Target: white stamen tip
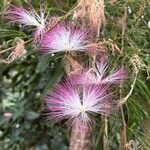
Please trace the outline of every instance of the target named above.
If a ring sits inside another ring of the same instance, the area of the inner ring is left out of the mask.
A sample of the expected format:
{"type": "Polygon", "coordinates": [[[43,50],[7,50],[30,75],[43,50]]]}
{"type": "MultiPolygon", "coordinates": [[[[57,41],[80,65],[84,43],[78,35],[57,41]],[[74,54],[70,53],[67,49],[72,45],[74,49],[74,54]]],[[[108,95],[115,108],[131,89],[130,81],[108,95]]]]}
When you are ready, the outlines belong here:
{"type": "Polygon", "coordinates": [[[81,105],[80,108],[79,108],[81,113],[84,113],[86,110],[85,106],[81,105]]]}

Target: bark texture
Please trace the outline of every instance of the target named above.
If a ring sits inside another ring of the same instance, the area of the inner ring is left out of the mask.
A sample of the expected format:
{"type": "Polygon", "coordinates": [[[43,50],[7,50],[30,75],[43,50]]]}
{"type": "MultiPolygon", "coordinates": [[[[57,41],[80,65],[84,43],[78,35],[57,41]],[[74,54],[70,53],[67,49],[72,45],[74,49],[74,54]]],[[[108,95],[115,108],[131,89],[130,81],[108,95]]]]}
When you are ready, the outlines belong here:
{"type": "Polygon", "coordinates": [[[70,143],[69,150],[91,150],[91,129],[89,127],[85,127],[82,125],[83,126],[78,127],[80,126],[75,126],[73,127],[71,132],[70,143]]]}

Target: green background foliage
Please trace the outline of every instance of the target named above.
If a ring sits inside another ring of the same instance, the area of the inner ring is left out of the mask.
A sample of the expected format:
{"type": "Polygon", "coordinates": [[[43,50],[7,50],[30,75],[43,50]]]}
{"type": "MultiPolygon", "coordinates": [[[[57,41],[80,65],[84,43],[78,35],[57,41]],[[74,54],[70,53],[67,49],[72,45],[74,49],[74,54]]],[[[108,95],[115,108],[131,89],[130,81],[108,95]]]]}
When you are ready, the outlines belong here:
{"type": "MultiPolygon", "coordinates": [[[[36,51],[31,44],[26,45],[27,55],[15,61],[11,64],[0,64],[0,150],[26,150],[30,149],[41,150],[46,150],[50,149],[55,150],[67,150],[69,143],[69,133],[63,122],[56,124],[47,122],[43,114],[43,98],[48,90],[52,89],[62,78],[64,76],[63,55],[59,54],[44,56],[40,56],[36,51]],[[4,113],[12,113],[12,117],[5,117],[4,113]]],[[[111,38],[120,48],[121,46],[121,39],[122,25],[120,22],[124,14],[125,5],[128,9],[127,20],[127,25],[124,37],[125,41],[124,48],[124,54],[122,57],[118,52],[112,54],[111,48],[107,47],[107,50],[110,55],[111,64],[119,64],[123,58],[129,78],[125,83],[123,95],[125,96],[129,91],[135,75],[133,66],[130,61],[134,54],[138,55],[142,61],[142,65],[139,69],[138,77],[131,97],[128,100],[124,107],[124,113],[127,126],[127,133],[128,141],[133,140],[142,145],[143,149],[148,150],[150,142],[150,138],[145,129],[146,123],[149,119],[150,114],[149,110],[150,96],[150,81],[147,79],[150,59],[150,27],[148,27],[148,21],[150,21],[150,1],[134,0],[120,0],[113,5],[107,0],[105,2],[105,12],[107,23],[100,39],[102,40],[111,38]]],[[[31,38],[32,29],[28,30],[9,24],[5,18],[3,13],[7,5],[8,0],[0,1],[0,12],[1,16],[0,23],[0,50],[6,49],[14,45],[15,41],[19,38],[24,39],[25,41],[31,38]]],[[[109,139],[111,150],[117,150],[118,144],[120,138],[119,134],[122,123],[122,119],[120,113],[116,113],[115,115],[109,118],[109,139]]],[[[61,4],[58,0],[49,1],[51,0],[46,0],[46,7],[50,14],[55,16],[60,15],[64,15],[73,8],[76,2],[75,0],[67,0],[61,4]]],[[[97,116],[97,123],[92,134],[93,134],[93,149],[97,150],[102,149],[102,141],[103,121],[97,116]]],[[[25,0],[14,0],[12,3],[19,6],[22,5],[27,8],[31,5],[25,0]]],[[[36,10],[40,10],[40,3],[35,0],[33,0],[32,5],[36,10]]]]}

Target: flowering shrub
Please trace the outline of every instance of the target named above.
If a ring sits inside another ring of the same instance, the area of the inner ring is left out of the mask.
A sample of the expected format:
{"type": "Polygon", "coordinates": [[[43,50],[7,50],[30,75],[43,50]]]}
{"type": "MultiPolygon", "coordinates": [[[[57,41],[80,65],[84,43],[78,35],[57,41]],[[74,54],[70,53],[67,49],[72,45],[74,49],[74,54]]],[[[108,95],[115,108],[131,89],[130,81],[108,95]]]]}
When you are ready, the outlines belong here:
{"type": "MultiPolygon", "coordinates": [[[[122,20],[122,28],[111,29],[111,18],[106,27],[106,38],[102,37],[106,23],[104,4],[104,0],[79,0],[74,8],[69,12],[64,15],[61,10],[58,17],[53,13],[48,11],[48,4],[40,2],[40,11],[35,10],[29,3],[30,8],[25,7],[18,5],[7,5],[4,11],[4,18],[6,22],[10,24],[11,29],[14,25],[17,30],[20,26],[22,30],[18,32],[19,39],[15,40],[16,45],[10,48],[0,51],[2,55],[1,62],[7,64],[15,63],[22,61],[19,65],[12,65],[10,72],[5,69],[3,75],[6,71],[12,80],[3,77],[3,82],[15,86],[15,90],[10,88],[5,95],[11,95],[8,93],[14,93],[15,97],[8,99],[3,98],[2,107],[4,112],[3,116],[7,121],[15,125],[11,127],[16,136],[22,137],[24,127],[26,131],[30,130],[30,133],[24,133],[23,139],[15,139],[17,146],[13,144],[13,140],[6,146],[1,147],[6,150],[13,145],[15,149],[18,145],[20,149],[30,149],[38,147],[40,149],[48,149],[48,144],[51,149],[61,149],[82,150],[97,149],[100,142],[100,148],[107,149],[111,148],[130,149],[131,147],[138,148],[142,145],[146,146],[135,136],[129,134],[129,138],[127,138],[127,126],[133,130],[132,123],[132,117],[136,124],[135,134],[138,135],[139,120],[146,118],[146,113],[132,98],[138,95],[138,92],[133,93],[137,85],[146,92],[145,96],[147,99],[148,91],[147,86],[137,79],[140,70],[147,71],[148,78],[148,64],[143,61],[136,53],[135,55],[133,40],[136,44],[136,39],[130,40],[130,36],[135,38],[135,35],[130,35],[132,30],[127,26],[127,20],[129,6],[125,8],[122,20]],[[31,135],[31,141],[27,147],[21,145],[23,140],[31,135]],[[66,134],[62,134],[64,128],[69,134],[69,143],[64,141],[66,134]],[[47,131],[45,138],[47,140],[42,142],[40,136],[47,131]],[[136,84],[140,82],[144,85],[142,87],[136,84]],[[98,128],[101,128],[102,133],[98,133],[98,128]],[[142,116],[138,120],[136,117],[140,115],[142,116]],[[19,120],[23,115],[25,119],[19,120]],[[98,139],[97,141],[92,141],[93,138],[98,139]],[[43,104],[42,113],[40,106],[43,104]],[[6,52],[13,50],[10,54],[6,52]],[[51,131],[48,132],[50,125],[51,131]],[[41,113],[44,117],[40,117],[41,113]],[[21,126],[25,123],[25,127],[21,126]],[[130,116],[133,112],[133,117],[130,116]],[[59,129],[60,125],[63,128],[59,129]],[[113,128],[113,121],[115,124],[113,128]],[[34,134],[39,136],[32,136],[34,134]],[[127,120],[128,116],[130,121],[127,120]],[[48,142],[50,138],[53,138],[48,142]]],[[[106,11],[110,10],[115,7],[115,3],[121,3],[111,1],[110,3],[106,2],[106,11]]],[[[5,133],[3,133],[4,127],[2,129],[2,137],[5,137],[5,133]]],[[[9,139],[14,137],[7,136],[5,140],[9,139]]],[[[58,2],[64,8],[63,2],[58,2]]],[[[109,12],[107,17],[111,17],[111,13],[109,12]]],[[[5,91],[4,86],[1,90],[5,91]]],[[[56,0],[55,5],[58,5],[56,0]]]]}

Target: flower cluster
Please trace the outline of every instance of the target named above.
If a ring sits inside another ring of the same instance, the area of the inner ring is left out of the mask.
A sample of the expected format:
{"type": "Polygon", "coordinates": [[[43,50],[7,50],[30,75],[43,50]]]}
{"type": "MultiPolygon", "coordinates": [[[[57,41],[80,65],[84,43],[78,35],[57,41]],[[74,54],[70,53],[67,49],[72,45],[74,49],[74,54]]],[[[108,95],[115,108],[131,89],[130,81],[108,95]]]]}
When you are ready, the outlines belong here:
{"type": "MultiPolygon", "coordinates": [[[[123,68],[117,69],[108,75],[106,72],[108,67],[107,61],[106,57],[102,57],[96,61],[95,68],[83,69],[81,73],[72,76],[63,83],[57,85],[55,89],[49,93],[46,97],[46,107],[49,111],[48,116],[49,119],[55,122],[67,119],[71,125],[79,125],[81,124],[90,125],[94,122],[93,118],[95,114],[101,114],[107,116],[111,114],[114,107],[115,102],[113,94],[110,87],[111,84],[117,84],[126,78],[125,71],[123,68]]],[[[51,29],[47,18],[44,18],[45,14],[41,12],[41,16],[34,10],[29,11],[21,7],[11,5],[6,11],[7,18],[13,23],[21,24],[25,26],[32,26],[36,27],[34,34],[35,38],[40,36],[39,47],[39,52],[43,54],[55,53],[60,52],[87,52],[91,58],[89,51],[99,48],[97,43],[93,42],[92,38],[92,34],[87,30],[77,26],[74,22],[65,22],[58,21],[51,29]]]]}
{"type": "Polygon", "coordinates": [[[96,66],[96,70],[94,71],[90,69],[88,71],[82,70],[82,72],[77,74],[71,75],[69,78],[69,80],[62,84],[60,84],[52,91],[47,95],[46,100],[47,109],[50,111],[49,115],[49,119],[57,122],[61,120],[66,119],[68,120],[69,124],[73,125],[84,124],[84,126],[89,126],[94,123],[94,117],[93,119],[94,114],[100,114],[106,116],[108,116],[117,108],[113,107],[117,105],[113,92],[111,90],[111,84],[117,84],[124,80],[126,78],[126,74],[124,69],[122,68],[116,70],[106,76],[106,71],[108,67],[106,59],[103,57],[101,57],[100,61],[97,61],[96,66]]]}
{"type": "Polygon", "coordinates": [[[10,20],[11,23],[15,23],[20,24],[26,26],[32,26],[36,27],[34,34],[34,38],[35,38],[37,43],[37,41],[38,37],[40,37],[40,41],[38,41],[38,43],[40,42],[40,46],[39,50],[42,54],[55,53],[65,51],[63,52],[74,51],[82,51],[86,52],[86,51],[90,50],[92,42],[88,41],[92,35],[89,36],[89,35],[88,31],[84,29],[80,29],[75,23],[71,22],[67,22],[63,23],[58,21],[60,19],[57,19],[58,24],[57,22],[54,26],[49,24],[51,19],[55,17],[44,18],[45,15],[44,15],[41,10],[41,15],[37,15],[39,14],[34,10],[29,11],[21,7],[16,7],[18,6],[11,5],[6,11],[6,18],[10,20]]]}

